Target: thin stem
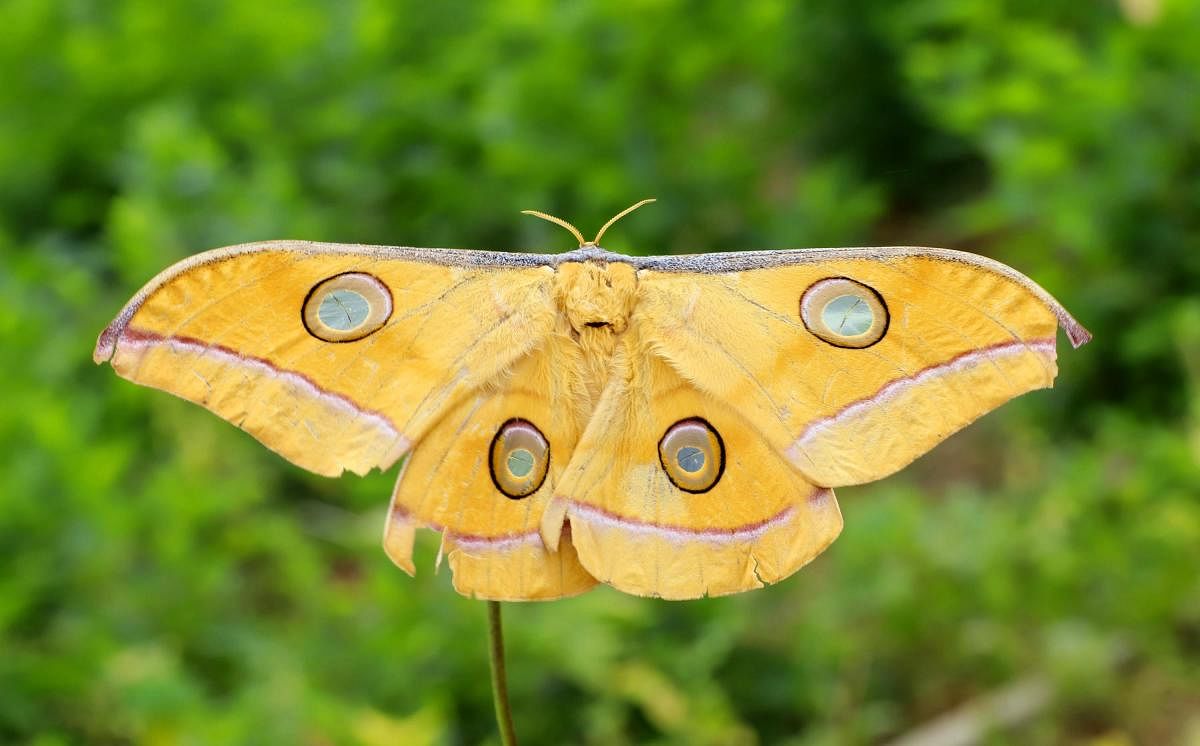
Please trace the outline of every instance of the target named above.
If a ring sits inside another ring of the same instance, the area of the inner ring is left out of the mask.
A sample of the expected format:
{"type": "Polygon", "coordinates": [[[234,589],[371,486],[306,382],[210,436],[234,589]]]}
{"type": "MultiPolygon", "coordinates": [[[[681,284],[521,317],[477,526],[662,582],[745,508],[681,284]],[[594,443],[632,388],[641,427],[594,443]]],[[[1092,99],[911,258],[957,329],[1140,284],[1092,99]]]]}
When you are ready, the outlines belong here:
{"type": "Polygon", "coordinates": [[[509,701],[507,685],[507,678],[504,655],[501,607],[499,601],[488,601],[488,628],[489,650],[493,698],[497,722],[503,746],[517,746],[517,741],[509,701]]]}

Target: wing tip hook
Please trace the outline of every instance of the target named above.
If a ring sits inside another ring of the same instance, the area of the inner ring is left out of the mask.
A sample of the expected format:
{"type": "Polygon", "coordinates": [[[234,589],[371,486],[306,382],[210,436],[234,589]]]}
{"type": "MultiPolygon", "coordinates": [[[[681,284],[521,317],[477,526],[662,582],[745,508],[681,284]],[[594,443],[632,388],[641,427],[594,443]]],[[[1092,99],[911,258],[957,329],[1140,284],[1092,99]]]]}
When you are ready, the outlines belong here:
{"type": "Polygon", "coordinates": [[[102,331],[98,337],[93,353],[93,360],[97,365],[111,360],[115,354],[117,344],[126,330],[133,316],[142,305],[143,299],[140,294],[125,305],[120,312],[102,331]]]}
{"type": "Polygon", "coordinates": [[[1090,331],[1064,310],[1058,314],[1060,325],[1065,332],[1073,347],[1077,349],[1091,341],[1094,338],[1090,331]]]}
{"type": "Polygon", "coordinates": [[[111,360],[115,352],[116,344],[120,336],[121,328],[120,319],[116,319],[105,328],[98,337],[93,353],[93,361],[97,364],[102,364],[111,360]]]}

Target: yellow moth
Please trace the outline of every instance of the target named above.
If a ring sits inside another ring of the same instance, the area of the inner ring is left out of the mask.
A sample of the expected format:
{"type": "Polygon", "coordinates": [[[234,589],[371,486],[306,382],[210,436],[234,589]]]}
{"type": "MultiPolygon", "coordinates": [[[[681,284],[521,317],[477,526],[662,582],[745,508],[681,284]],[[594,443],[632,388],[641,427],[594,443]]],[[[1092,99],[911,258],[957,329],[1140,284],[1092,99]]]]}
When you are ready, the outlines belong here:
{"type": "Polygon", "coordinates": [[[1054,383],[1058,326],[1077,347],[1091,337],[1047,292],[1015,270],[980,256],[945,249],[884,247],[633,257],[607,251],[571,227],[581,248],[555,255],[274,241],[211,250],[171,266],[143,288],[100,335],[94,355],[128,379],[202,404],[300,467],[325,475],[385,469],[402,460],[383,541],[391,560],[411,574],[414,528],[439,530],[456,589],[466,595],[496,600],[550,599],[577,594],[601,581],[628,593],[676,599],[734,593],[782,580],[826,549],[843,527],[833,488],[876,480],[895,472],[954,432],[1012,397],[1054,383]]]}

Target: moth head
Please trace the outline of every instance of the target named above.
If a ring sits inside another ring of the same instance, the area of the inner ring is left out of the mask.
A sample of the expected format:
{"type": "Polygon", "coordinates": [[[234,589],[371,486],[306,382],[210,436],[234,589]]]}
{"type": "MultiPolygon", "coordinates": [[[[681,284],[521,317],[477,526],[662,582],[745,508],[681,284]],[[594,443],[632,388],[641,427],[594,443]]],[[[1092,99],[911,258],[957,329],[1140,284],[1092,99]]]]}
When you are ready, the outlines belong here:
{"type": "Polygon", "coordinates": [[[328,342],[350,342],[364,338],[383,327],[392,314],[393,306],[392,296],[385,284],[370,274],[350,272],[330,277],[314,285],[306,297],[301,310],[302,323],[312,336],[328,342]]]}
{"type": "Polygon", "coordinates": [[[832,346],[854,349],[870,347],[880,341],[887,332],[890,320],[889,312],[882,296],[870,286],[845,277],[829,277],[814,283],[805,291],[800,300],[800,316],[807,329],[818,338],[832,346]]]}

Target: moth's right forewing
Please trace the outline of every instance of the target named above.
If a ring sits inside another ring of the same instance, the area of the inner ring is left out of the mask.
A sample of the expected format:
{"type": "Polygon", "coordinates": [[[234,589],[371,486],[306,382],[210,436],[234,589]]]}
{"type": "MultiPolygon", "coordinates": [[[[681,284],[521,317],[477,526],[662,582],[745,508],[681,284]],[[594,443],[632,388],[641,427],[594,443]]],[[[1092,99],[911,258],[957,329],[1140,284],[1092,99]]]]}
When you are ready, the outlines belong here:
{"type": "Polygon", "coordinates": [[[1056,373],[1055,332],[1061,324],[1076,345],[1090,337],[1046,292],[1015,271],[984,258],[947,250],[899,248],[763,252],[707,262],[691,260],[698,271],[642,271],[640,309],[650,344],[695,386],[741,411],[791,463],[817,485],[838,486],[869,482],[898,470],[971,421],[1017,395],[1052,385],[1056,373]]]}

